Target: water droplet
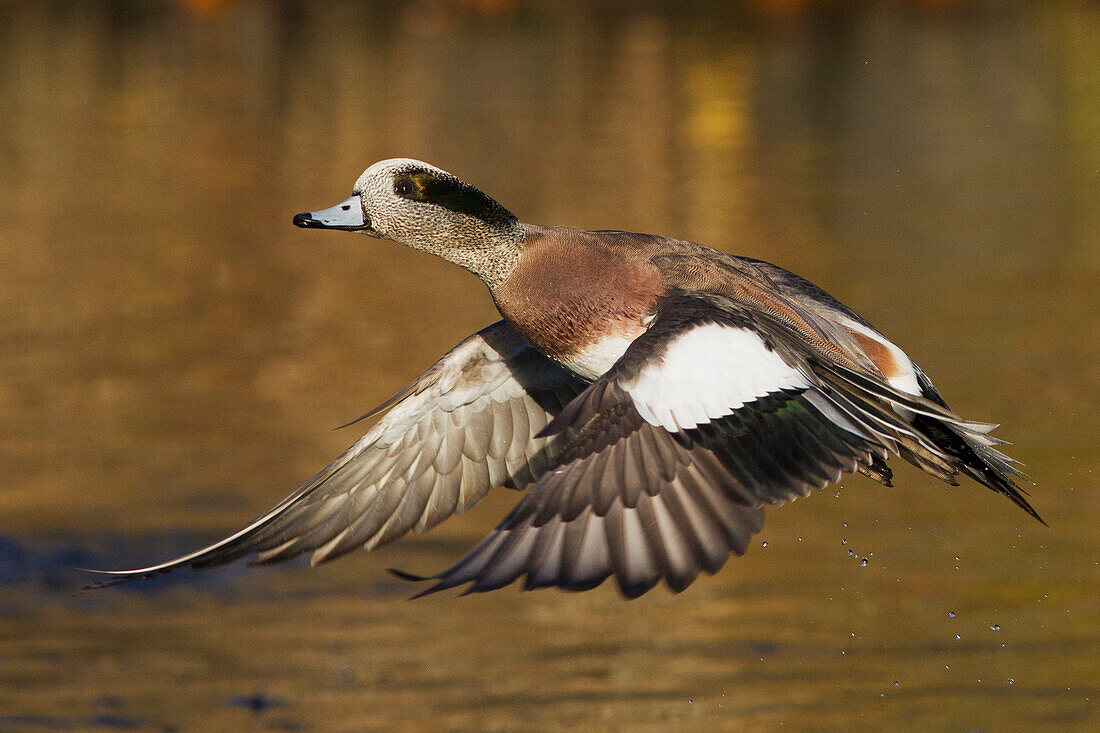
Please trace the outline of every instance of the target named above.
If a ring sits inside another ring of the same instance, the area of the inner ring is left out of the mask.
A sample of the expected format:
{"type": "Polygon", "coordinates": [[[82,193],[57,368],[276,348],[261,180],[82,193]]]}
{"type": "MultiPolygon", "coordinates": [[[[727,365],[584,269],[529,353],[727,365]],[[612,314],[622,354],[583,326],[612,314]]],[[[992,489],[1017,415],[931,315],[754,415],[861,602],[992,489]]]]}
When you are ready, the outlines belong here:
{"type": "Polygon", "coordinates": [[[1009,686],[1014,684],[1014,678],[1009,678],[1007,681],[1009,686]]]}
{"type": "Polygon", "coordinates": [[[850,549],[848,550],[847,551],[847,555],[850,557],[854,556],[854,551],[850,549]]]}
{"type": "Polygon", "coordinates": [[[763,541],[762,544],[762,546],[766,548],[768,546],[768,542],[767,541],[763,541]]]}
{"type": "Polygon", "coordinates": [[[961,635],[957,634],[955,636],[956,640],[961,640],[961,635]]]}
{"type": "Polygon", "coordinates": [[[868,563],[868,562],[867,558],[862,558],[860,562],[861,567],[867,567],[868,563]]]}
{"type": "Polygon", "coordinates": [[[846,539],[842,539],[841,542],[842,546],[846,546],[847,542],[847,540],[846,539]]]}
{"type": "Polygon", "coordinates": [[[894,688],[895,687],[899,687],[899,683],[896,679],[893,683],[894,688]]]}
{"type": "Polygon", "coordinates": [[[1000,632],[1001,628],[999,624],[995,624],[991,626],[991,629],[996,632],[1000,632]]]}
{"type": "Polygon", "coordinates": [[[954,618],[956,617],[956,613],[953,611],[948,611],[948,614],[949,618],[954,618]]]}

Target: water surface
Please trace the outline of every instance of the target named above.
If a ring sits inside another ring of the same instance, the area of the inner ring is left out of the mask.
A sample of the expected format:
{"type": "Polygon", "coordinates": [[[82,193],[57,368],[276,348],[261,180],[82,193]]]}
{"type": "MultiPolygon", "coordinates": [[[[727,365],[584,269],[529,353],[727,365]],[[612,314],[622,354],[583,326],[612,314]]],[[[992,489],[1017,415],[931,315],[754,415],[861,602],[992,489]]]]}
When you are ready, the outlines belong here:
{"type": "Polygon", "coordinates": [[[761,729],[1086,729],[1100,727],[1100,620],[1097,517],[1100,270],[1100,11],[1087,4],[903,4],[840,10],[773,2],[737,14],[717,7],[560,3],[114,2],[0,5],[0,407],[0,730],[298,730],[761,729]],[[504,592],[406,602],[411,587],[385,574],[388,566],[423,572],[444,568],[497,522],[516,497],[505,490],[428,534],[319,568],[226,569],[80,595],[77,565],[129,566],[167,558],[231,530],[274,503],[359,436],[355,429],[331,431],[390,395],[463,337],[497,317],[481,283],[446,262],[349,234],[295,230],[291,214],[340,201],[369,162],[397,155],[427,159],[477,184],[528,221],[666,233],[780,263],[818,282],[893,337],[928,370],[950,402],[967,417],[996,421],[1038,483],[1032,496],[1049,529],[973,482],[949,490],[903,465],[891,490],[859,477],[774,512],[747,556],[675,597],[661,588],[628,604],[609,586],[586,594],[504,592]]]}

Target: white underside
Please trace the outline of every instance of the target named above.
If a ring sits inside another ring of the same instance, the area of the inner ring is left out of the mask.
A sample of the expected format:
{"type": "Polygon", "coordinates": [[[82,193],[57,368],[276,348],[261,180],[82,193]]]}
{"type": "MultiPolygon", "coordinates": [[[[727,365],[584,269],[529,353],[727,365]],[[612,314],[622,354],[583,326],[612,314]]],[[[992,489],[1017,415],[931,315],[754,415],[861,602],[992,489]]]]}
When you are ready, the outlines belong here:
{"type": "Polygon", "coordinates": [[[608,336],[600,341],[596,342],[581,350],[567,360],[563,361],[564,365],[575,373],[589,380],[597,379],[607,372],[624,353],[634,339],[624,336],[608,336]]]}

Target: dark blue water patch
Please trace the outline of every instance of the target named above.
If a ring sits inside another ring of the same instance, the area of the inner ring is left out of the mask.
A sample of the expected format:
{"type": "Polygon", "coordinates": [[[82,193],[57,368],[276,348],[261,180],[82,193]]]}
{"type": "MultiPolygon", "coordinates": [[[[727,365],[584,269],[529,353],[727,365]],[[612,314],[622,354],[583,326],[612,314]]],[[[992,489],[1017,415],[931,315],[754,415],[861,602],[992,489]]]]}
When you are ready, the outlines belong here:
{"type": "Polygon", "coordinates": [[[248,695],[238,695],[232,696],[226,700],[226,705],[230,707],[245,709],[257,714],[261,714],[270,710],[285,707],[287,701],[270,695],[260,690],[248,695]]]}
{"type": "MultiPolygon", "coordinates": [[[[69,539],[0,537],[0,591],[11,589],[21,591],[20,596],[3,598],[0,602],[0,615],[16,612],[23,604],[17,601],[29,592],[42,596],[52,596],[64,605],[95,606],[116,593],[154,595],[175,588],[195,589],[225,597],[238,595],[237,582],[250,571],[246,562],[232,563],[226,566],[198,571],[189,568],[85,592],[87,587],[111,577],[87,572],[81,569],[122,569],[152,564],[190,552],[209,543],[211,538],[179,532],[127,535],[99,535],[93,538],[69,539]]],[[[292,561],[270,571],[279,574],[302,567],[307,563],[292,561]]]]}
{"type": "Polygon", "coordinates": [[[71,585],[71,569],[96,561],[95,554],[79,545],[65,542],[40,546],[22,542],[11,537],[0,536],[0,586],[22,585],[32,583],[43,588],[58,590],[71,585]]]}
{"type": "MultiPolygon", "coordinates": [[[[89,611],[105,610],[127,595],[155,596],[172,592],[174,601],[180,601],[179,590],[207,593],[227,602],[248,601],[308,600],[336,592],[367,600],[408,598],[419,589],[418,584],[396,578],[376,566],[371,574],[342,585],[314,582],[311,577],[325,570],[309,570],[309,560],[305,555],[283,563],[255,568],[243,559],[227,565],[199,570],[184,568],[168,573],[110,585],[111,576],[85,572],[82,568],[112,570],[148,566],[186,554],[217,541],[221,536],[172,531],[128,534],[112,533],[72,536],[43,535],[30,537],[0,534],[0,618],[27,611],[30,606],[59,606],[89,611]],[[87,588],[108,580],[106,587],[87,588]]],[[[393,564],[431,570],[446,565],[471,543],[441,543],[417,536],[406,541],[391,563],[384,558],[393,548],[384,548],[376,553],[382,567],[393,564]]]]}

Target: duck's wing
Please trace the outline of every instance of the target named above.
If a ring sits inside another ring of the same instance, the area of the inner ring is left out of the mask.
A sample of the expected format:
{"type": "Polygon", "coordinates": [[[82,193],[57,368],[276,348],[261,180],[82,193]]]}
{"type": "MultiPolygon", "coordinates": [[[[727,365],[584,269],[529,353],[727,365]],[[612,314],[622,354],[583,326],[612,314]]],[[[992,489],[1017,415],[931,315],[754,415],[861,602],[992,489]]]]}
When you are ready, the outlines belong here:
{"type": "Polygon", "coordinates": [[[167,562],[128,571],[105,571],[117,581],[167,572],[184,566],[201,567],[222,564],[254,553],[257,562],[276,562],[311,551],[313,565],[360,547],[370,549],[400,537],[411,529],[422,531],[478,502],[493,486],[523,487],[544,472],[566,436],[536,437],[562,408],[585,388],[587,384],[538,352],[502,320],[466,339],[416,380],[364,417],[386,412],[361,439],[293,494],[239,531],[210,546],[167,562]]]}
{"type": "Polygon", "coordinates": [[[885,380],[856,372],[811,349],[798,333],[768,315],[718,294],[674,292],[661,300],[650,329],[631,344],[618,362],[559,414],[545,432],[552,435],[569,428],[573,435],[551,469],[532,485],[506,519],[454,566],[438,575],[426,594],[472,582],[467,592],[491,591],[526,575],[525,588],[557,586],[572,590],[590,589],[613,575],[628,598],[646,592],[663,578],[675,592],[686,588],[701,570],[715,574],[731,554],[744,554],[751,536],[761,528],[764,505],[782,503],[810,493],[860,467],[888,483],[889,470],[882,461],[902,445],[948,477],[953,469],[949,455],[914,427],[894,408],[956,424],[966,424],[938,404],[894,390],[885,380]]]}

